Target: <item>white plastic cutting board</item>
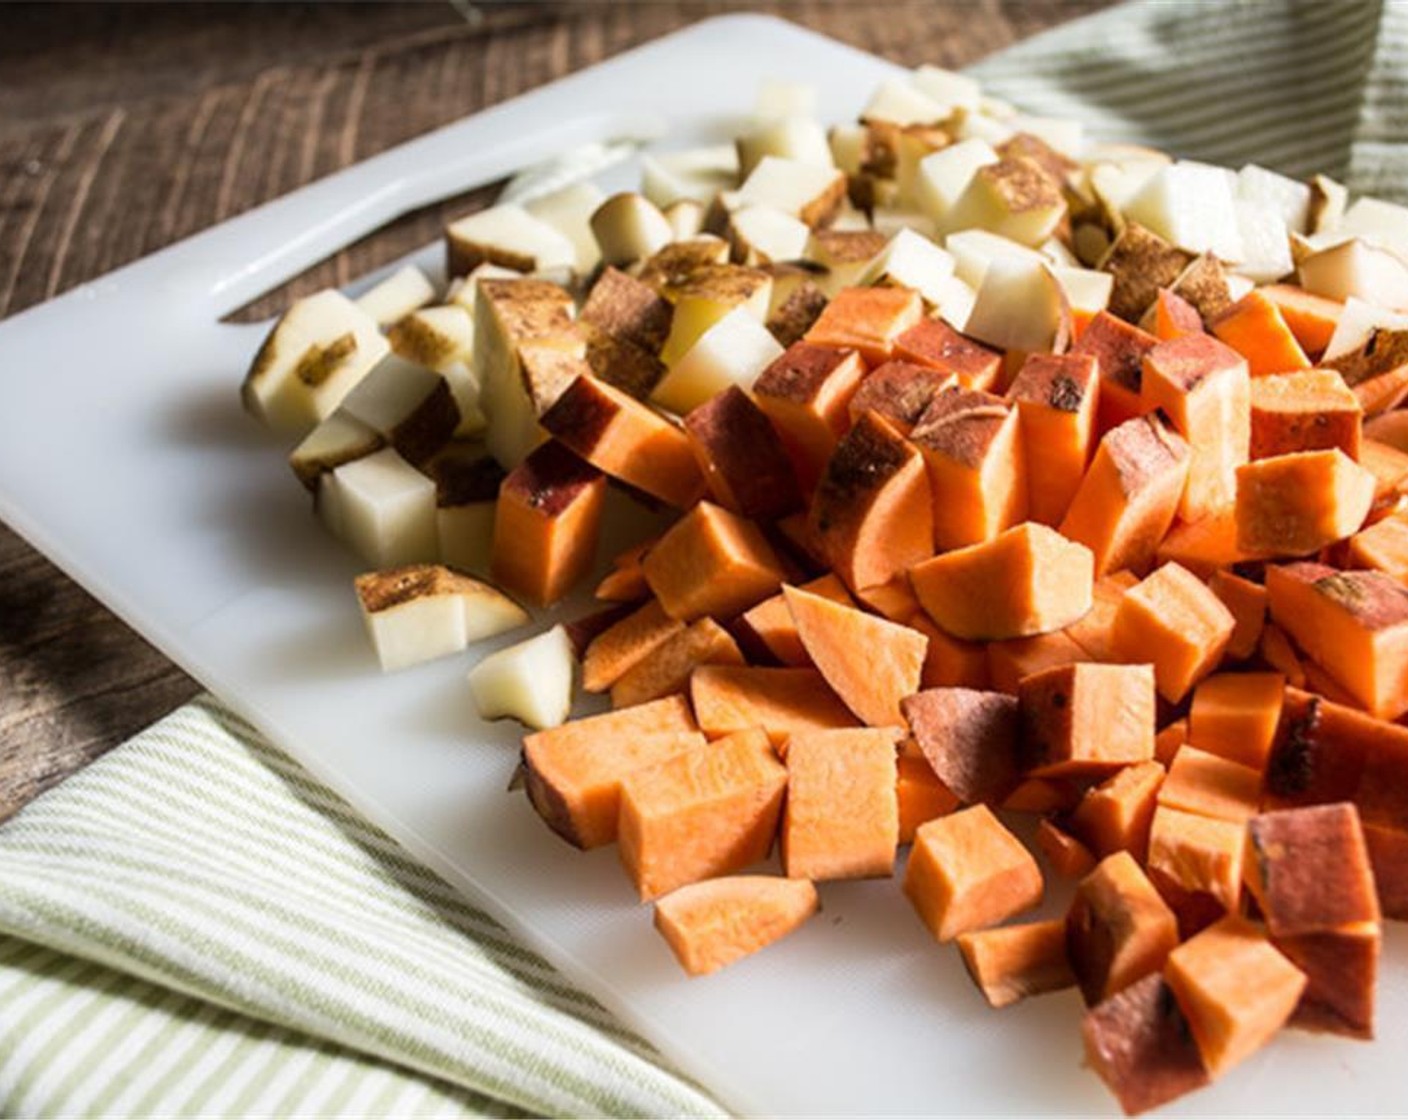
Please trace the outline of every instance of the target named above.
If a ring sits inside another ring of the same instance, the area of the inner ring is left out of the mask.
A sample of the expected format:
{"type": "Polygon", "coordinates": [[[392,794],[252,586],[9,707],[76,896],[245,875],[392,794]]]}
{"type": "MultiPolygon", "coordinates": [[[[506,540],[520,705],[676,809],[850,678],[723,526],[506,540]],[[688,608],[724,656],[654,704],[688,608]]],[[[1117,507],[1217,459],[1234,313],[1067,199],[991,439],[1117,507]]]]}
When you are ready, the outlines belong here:
{"type": "MultiPolygon", "coordinates": [[[[956,951],[931,942],[892,881],[823,885],[824,913],[784,943],[707,980],[685,981],[608,849],[583,855],[548,833],[520,793],[504,792],[518,753],[512,729],[478,722],[462,682],[472,656],[382,677],[362,632],[349,583],[356,566],[317,525],[275,442],[240,411],[236,389],[264,328],[221,326],[220,317],[400,213],[585,142],[635,133],[663,115],[675,144],[727,138],[766,75],[818,84],[824,121],[849,120],[891,65],[779,21],[739,15],[707,22],[404,145],[0,324],[0,515],[132,625],[438,872],[475,898],[737,1110],[761,1115],[945,1113],[1115,1115],[1113,1101],[1080,1063],[1078,999],[1070,991],[991,1013],[964,973],[956,951]]],[[[1373,1046],[1288,1033],[1220,1085],[1173,1106],[1170,1115],[1393,1113],[1408,1112],[1408,936],[1391,928],[1382,984],[1381,1038],[1373,1046]]],[[[605,184],[626,185],[634,170],[622,167],[605,184]]]]}

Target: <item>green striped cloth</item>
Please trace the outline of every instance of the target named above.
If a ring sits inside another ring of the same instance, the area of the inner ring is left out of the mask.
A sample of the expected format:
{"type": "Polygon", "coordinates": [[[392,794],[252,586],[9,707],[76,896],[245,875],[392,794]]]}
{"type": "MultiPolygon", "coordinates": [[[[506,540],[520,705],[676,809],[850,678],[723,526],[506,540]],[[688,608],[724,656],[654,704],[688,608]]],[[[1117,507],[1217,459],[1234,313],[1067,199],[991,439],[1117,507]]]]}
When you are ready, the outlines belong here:
{"type": "MultiPolygon", "coordinates": [[[[212,699],[189,705],[38,800],[0,830],[0,1115],[694,1115],[720,1112],[707,1093],[667,1068],[656,1053],[369,825],[212,699]]],[[[1144,140],[1172,151],[1235,165],[1252,160],[1296,175],[1324,169],[1363,191],[1408,201],[1408,6],[1402,3],[1138,1],[1034,38],[974,68],[992,91],[1040,114],[1079,116],[1100,137],[1144,140]]]]}

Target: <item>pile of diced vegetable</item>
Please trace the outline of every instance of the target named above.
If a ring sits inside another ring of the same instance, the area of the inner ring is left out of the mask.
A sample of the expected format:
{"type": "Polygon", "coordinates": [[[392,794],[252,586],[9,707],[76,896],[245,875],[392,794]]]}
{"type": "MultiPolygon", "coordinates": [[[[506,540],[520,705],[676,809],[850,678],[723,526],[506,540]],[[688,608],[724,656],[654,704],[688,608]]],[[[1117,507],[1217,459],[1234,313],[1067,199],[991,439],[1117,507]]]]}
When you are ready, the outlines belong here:
{"type": "Polygon", "coordinates": [[[533,623],[519,603],[554,605],[593,572],[608,486],[678,513],[666,531],[618,556],[595,591],[606,607],[481,658],[469,678],[481,715],[523,720],[522,786],[547,825],[580,849],[617,843],[624,867],[686,971],[704,975],[785,936],[817,910],[817,881],[895,875],[935,939],[953,942],[993,1007],[1074,985],[1087,1003],[1082,1029],[1088,1060],[1130,1114],[1157,1106],[1222,1074],[1287,1026],[1371,1038],[1382,919],[1408,914],[1408,410],[1408,209],[1249,165],[1236,172],[1084,137],[1077,123],[1021,114],[957,75],[928,67],[881,85],[855,125],[822,128],[802,87],[769,82],[736,145],[646,155],[643,191],[606,197],[590,183],[471,214],[448,227],[448,290],[407,268],[354,301],[332,290],[296,302],[274,328],[243,385],[248,409],[298,442],[290,460],[326,524],[373,568],[356,585],[382,666],[397,669],[533,623]],[[1042,900],[1048,874],[1076,883],[1064,918],[1012,923],[1042,900]],[[569,721],[575,682],[612,702],[607,713],[569,721]],[[1034,815],[1041,862],[1009,828],[1013,813],[1034,815]],[[781,873],[747,873],[779,845],[781,873]]]}

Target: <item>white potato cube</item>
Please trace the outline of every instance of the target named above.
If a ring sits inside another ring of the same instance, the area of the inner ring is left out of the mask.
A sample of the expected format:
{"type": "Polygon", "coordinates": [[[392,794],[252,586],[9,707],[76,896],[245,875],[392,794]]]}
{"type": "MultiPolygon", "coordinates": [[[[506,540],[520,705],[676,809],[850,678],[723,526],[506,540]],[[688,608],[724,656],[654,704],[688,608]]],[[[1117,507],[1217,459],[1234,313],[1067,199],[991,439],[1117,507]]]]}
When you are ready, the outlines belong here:
{"type": "Polygon", "coordinates": [[[438,371],[449,365],[472,360],[474,341],[474,323],[472,312],[456,303],[419,309],[402,318],[388,330],[387,337],[393,351],[407,361],[438,371]]]}
{"type": "Polygon", "coordinates": [[[520,279],[524,277],[524,273],[485,261],[466,275],[452,280],[447,290],[445,303],[463,307],[472,317],[475,313],[478,283],[482,280],[491,279],[520,279]]]}
{"type": "Polygon", "coordinates": [[[774,337],[746,307],[737,307],[703,333],[675,364],[671,366],[655,391],[653,399],[663,407],[683,415],[733,384],[748,390],[760,373],[784,351],[774,337]]]}
{"type": "Polygon", "coordinates": [[[950,112],[956,109],[978,110],[982,96],[980,84],[971,77],[939,67],[925,64],[915,69],[911,75],[911,83],[924,95],[950,112]]]}
{"type": "Polygon", "coordinates": [[[1277,205],[1237,198],[1235,204],[1239,235],[1243,250],[1243,259],[1235,266],[1236,271],[1259,284],[1271,283],[1291,273],[1294,267],[1291,252],[1289,236],[1282,212],[1277,205]]]}
{"type": "Polygon", "coordinates": [[[579,275],[586,275],[595,268],[600,259],[600,252],[590,225],[591,216],[605,199],[604,192],[594,183],[584,180],[525,203],[525,208],[530,214],[554,227],[573,244],[575,252],[574,270],[579,275]]]}
{"type": "Polygon", "coordinates": [[[1359,238],[1355,238],[1311,254],[1299,262],[1298,269],[1301,285],[1310,293],[1341,301],[1354,297],[1393,310],[1408,309],[1408,268],[1398,257],[1359,238]]]}
{"type": "Polygon", "coordinates": [[[576,248],[570,240],[550,224],[534,216],[517,204],[503,203],[462,218],[448,225],[447,234],[451,275],[464,275],[485,261],[522,272],[531,272],[574,267],[577,257],[576,248]]]}
{"type": "Polygon", "coordinates": [[[991,260],[964,328],[969,336],[1004,350],[1049,351],[1069,322],[1069,312],[1063,292],[1050,267],[1043,261],[1039,263],[1004,257],[991,260]]]}
{"type": "Polygon", "coordinates": [[[1349,192],[1345,186],[1325,175],[1315,175],[1310,181],[1311,194],[1308,219],[1309,233],[1317,234],[1338,228],[1347,208],[1349,192]]]}
{"type": "Polygon", "coordinates": [[[412,265],[407,265],[372,287],[355,300],[356,304],[380,325],[384,327],[399,320],[414,311],[433,302],[436,295],[435,287],[423,271],[412,265]]]}
{"type": "Polygon", "coordinates": [[[817,88],[812,84],[769,77],[760,82],[753,115],[756,120],[763,121],[785,117],[814,115],[817,101],[817,88]]]}
{"type": "Polygon", "coordinates": [[[1045,263],[1044,255],[1031,248],[985,230],[970,229],[950,234],[945,239],[944,246],[954,259],[956,275],[975,289],[979,287],[990,263],[997,258],[1009,258],[1036,264],[1045,263]]]}
{"type": "Polygon", "coordinates": [[[601,204],[591,216],[590,224],[604,262],[611,265],[624,265],[648,258],[673,240],[673,230],[659,208],[643,195],[632,192],[624,192],[613,196],[601,204]]]}
{"type": "Polygon", "coordinates": [[[1091,192],[1113,210],[1123,212],[1129,205],[1163,168],[1168,166],[1168,161],[1150,158],[1136,158],[1125,161],[1103,162],[1087,166],[1087,182],[1091,192]]]}
{"type": "Polygon", "coordinates": [[[1312,189],[1307,184],[1254,164],[1248,164],[1239,169],[1237,183],[1237,199],[1275,207],[1288,231],[1298,233],[1307,233],[1312,189]]]}
{"type": "Polygon", "coordinates": [[[848,176],[860,175],[868,154],[870,133],[863,125],[840,125],[832,128],[827,136],[833,163],[848,176]]]}
{"type": "Polygon", "coordinates": [[[1025,159],[1010,159],[977,168],[963,193],[948,210],[940,224],[945,230],[985,229],[1028,246],[1036,246],[1051,237],[1068,209],[1061,188],[1036,162],[1025,159]]]}
{"type": "Polygon", "coordinates": [[[734,212],[730,217],[731,240],[742,249],[746,264],[758,264],[797,260],[802,257],[811,233],[810,227],[793,216],[771,208],[762,206],[746,206],[734,212]]]}
{"type": "Polygon", "coordinates": [[[381,450],[387,443],[386,438],[372,427],[339,409],[316,426],[289,455],[290,467],[305,487],[316,492],[322,476],[343,464],[381,450]]]}
{"type": "Polygon", "coordinates": [[[468,674],[468,683],[478,714],[484,719],[514,718],[535,731],[557,726],[566,721],[570,711],[575,660],[570,640],[563,626],[559,625],[539,635],[484,657],[468,674]]]}
{"type": "Polygon", "coordinates": [[[816,120],[806,117],[786,117],[767,121],[737,140],[740,174],[746,177],[766,155],[829,168],[835,165],[824,128],[816,120]]]}
{"type": "Polygon", "coordinates": [[[708,205],[719,192],[736,187],[739,175],[738,154],[735,144],[729,143],[664,153],[645,154],[641,157],[642,175],[642,193],[653,203],[662,209],[681,199],[689,199],[708,205]]]}
{"type": "Polygon", "coordinates": [[[383,671],[390,672],[465,650],[470,643],[514,629],[529,622],[529,614],[499,590],[437,564],[423,564],[370,573],[357,577],[356,588],[362,613],[383,671]]]}
{"type": "Polygon", "coordinates": [[[1024,133],[1035,137],[1056,151],[1078,161],[1082,157],[1085,144],[1083,123],[1078,120],[1069,118],[1059,118],[1018,113],[1005,121],[1017,133],[1024,133]]]}
{"type": "Polygon", "coordinates": [[[1393,253],[1401,260],[1408,262],[1408,207],[1369,197],[1361,197],[1348,207],[1337,227],[1338,231],[1358,236],[1393,253]]]}
{"type": "Polygon", "coordinates": [[[1161,168],[1126,205],[1124,214],[1173,244],[1195,254],[1210,251],[1226,262],[1234,263],[1243,259],[1243,250],[1239,233],[1233,195],[1234,176],[1225,169],[1206,164],[1185,160],[1161,168]]]}
{"type": "Polygon", "coordinates": [[[936,221],[941,221],[967,189],[974,176],[981,167],[998,163],[1000,158],[992,146],[981,139],[968,139],[931,153],[919,162],[916,186],[917,201],[922,209],[936,221]]]}
{"type": "Polygon", "coordinates": [[[979,139],[995,146],[1005,143],[1015,135],[1015,131],[1007,120],[993,116],[981,111],[965,111],[959,111],[955,136],[957,140],[979,139]]]}
{"type": "Polygon", "coordinates": [[[679,198],[662,210],[671,227],[674,241],[688,240],[699,236],[703,230],[707,213],[705,205],[695,199],[679,198]]]}
{"type": "Polygon", "coordinates": [[[769,206],[794,216],[811,226],[822,225],[836,213],[846,195],[846,176],[836,168],[765,156],[744,181],[738,192],[740,205],[758,205],[769,206]]]}
{"type": "Polygon", "coordinates": [[[1334,331],[1323,355],[1323,360],[1328,362],[1361,349],[1375,331],[1381,329],[1408,330],[1408,315],[1392,312],[1352,296],[1346,300],[1334,331]]]}
{"type": "Polygon", "coordinates": [[[320,489],[320,511],[329,527],[367,563],[379,569],[434,560],[439,550],[435,516],[436,492],[434,483],[389,447],[373,454],[342,465],[323,477],[320,489]]]}
{"type": "Polygon", "coordinates": [[[976,290],[956,275],[951,277],[945,282],[937,305],[940,317],[957,331],[964,332],[976,301],[976,290]]]}
{"type": "Polygon", "coordinates": [[[928,240],[936,241],[939,236],[936,224],[928,214],[900,209],[884,208],[873,211],[870,227],[882,235],[891,238],[906,230],[914,233],[928,240]]]}
{"type": "Polygon", "coordinates": [[[901,229],[868,268],[860,282],[867,285],[882,284],[897,285],[915,290],[933,307],[941,307],[954,271],[954,259],[949,253],[926,237],[909,229],[901,229]]]}
{"type": "Polygon", "coordinates": [[[1063,291],[1071,311],[1093,316],[1107,307],[1112,293],[1114,277],[1108,272],[1061,265],[1054,265],[1052,272],[1063,291]]]}
{"type": "Polygon", "coordinates": [[[296,301],[275,324],[258,352],[241,388],[245,408],[274,431],[302,437],[332,413],[350,391],[389,350],[375,319],[338,291],[328,289],[296,301]]]}
{"type": "Polygon", "coordinates": [[[424,366],[409,362],[394,354],[387,357],[350,392],[339,411],[360,421],[382,436],[409,462],[422,463],[447,442],[459,426],[460,415],[458,406],[446,378],[424,366]]]}
{"type": "Polygon", "coordinates": [[[1056,237],[1052,237],[1037,247],[1038,251],[1048,259],[1053,265],[1067,268],[1078,269],[1083,267],[1080,260],[1076,256],[1064,243],[1056,237]]]}
{"type": "Polygon", "coordinates": [[[909,79],[897,77],[882,81],[860,113],[860,120],[888,122],[900,126],[932,124],[940,123],[950,115],[951,108],[927,95],[909,79]]]}

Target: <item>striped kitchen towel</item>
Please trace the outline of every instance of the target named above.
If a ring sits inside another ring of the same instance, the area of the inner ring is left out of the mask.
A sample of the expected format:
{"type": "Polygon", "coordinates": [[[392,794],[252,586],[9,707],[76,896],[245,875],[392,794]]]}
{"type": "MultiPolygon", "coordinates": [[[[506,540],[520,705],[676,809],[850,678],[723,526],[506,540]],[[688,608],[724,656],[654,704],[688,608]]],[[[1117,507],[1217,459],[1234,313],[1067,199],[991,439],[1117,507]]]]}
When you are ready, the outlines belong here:
{"type": "MultiPolygon", "coordinates": [[[[214,700],[191,704],[56,788],[0,829],[0,1115],[690,1115],[719,1113],[717,1104],[472,905],[464,901],[214,700]]],[[[992,91],[1036,113],[1079,117],[1100,137],[1142,140],[1179,153],[1236,165],[1250,160],[1299,175],[1323,169],[1360,190],[1408,202],[1408,9],[1400,0],[1138,0],[1034,38],[973,68],[992,91]]]]}

